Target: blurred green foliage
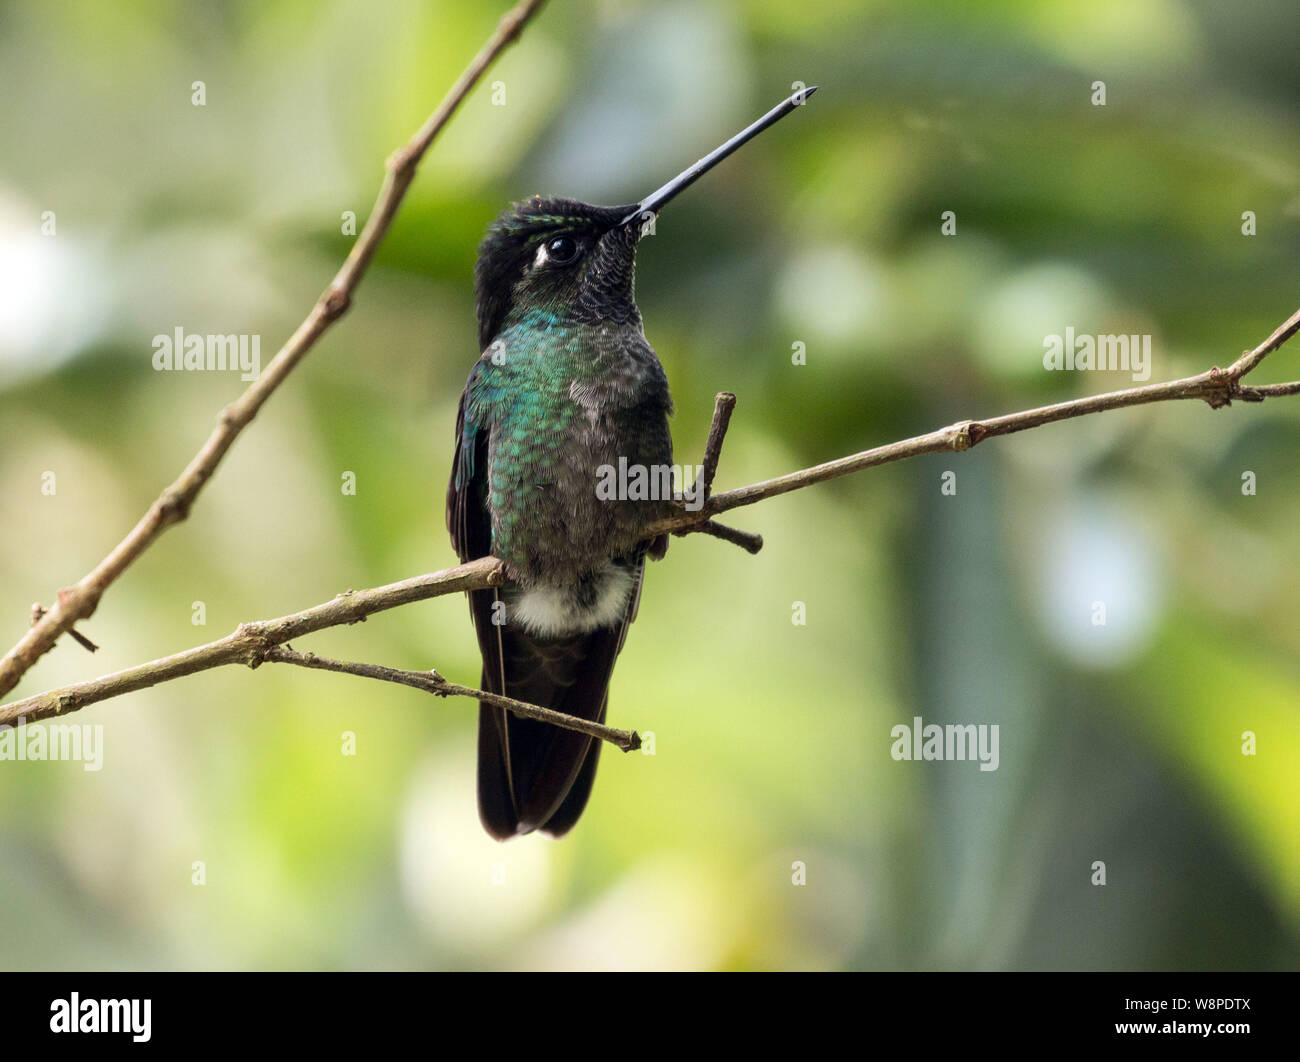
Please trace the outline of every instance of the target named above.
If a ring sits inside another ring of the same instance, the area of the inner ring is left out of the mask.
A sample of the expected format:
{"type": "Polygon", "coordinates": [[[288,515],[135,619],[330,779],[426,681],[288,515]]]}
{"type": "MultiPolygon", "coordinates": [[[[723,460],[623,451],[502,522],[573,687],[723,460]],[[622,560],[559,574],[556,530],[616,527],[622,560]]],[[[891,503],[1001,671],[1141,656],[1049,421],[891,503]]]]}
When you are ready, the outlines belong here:
{"type": "MultiPolygon", "coordinates": [[[[105,766],[0,762],[0,966],[7,968],[1295,968],[1300,952],[1300,654],[1297,472],[1300,405],[1284,400],[1218,412],[1189,404],[1108,414],[987,443],[968,455],[910,461],[767,502],[735,516],[768,542],[757,558],[701,536],[676,541],[651,576],[612,690],[612,722],[655,733],[655,756],[605,754],[590,810],[571,838],[492,844],[477,826],[473,795],[474,706],[334,676],[271,668],[214,672],[92,708],[69,720],[103,725],[105,766]],[[1001,767],[892,761],[890,727],[913,719],[1000,724],[1001,767]]],[[[456,401],[476,351],[470,278],[479,233],[506,202],[540,191],[611,203],[635,200],[786,94],[795,80],[822,85],[808,109],[756,141],[673,204],[641,251],[638,300],[674,389],[679,459],[698,461],[716,390],[739,394],[719,486],[739,485],[961,419],[1128,385],[1128,375],[1044,373],[1042,339],[1053,332],[1152,333],[1155,381],[1226,363],[1295,309],[1300,245],[1300,74],[1293,56],[1300,20],[1290,0],[737,2],[552,2],[437,142],[351,310],[240,440],[195,510],[116,585],[85,630],[104,648],[92,658],[65,640],[23,683],[28,693],[128,666],[357,588],[454,563],[441,520],[456,401]]],[[[29,607],[93,566],[182,467],[242,385],[234,375],[153,372],[156,333],[260,333],[266,361],[348,253],[343,212],[365,219],[388,156],[420,123],[494,25],[498,5],[466,2],[63,2],[0,5],[0,643],[18,640],[29,607]]],[[[442,598],[318,636],[297,648],[477,679],[478,661],[464,603],[442,598]]],[[[1295,350],[1283,350],[1259,377],[1295,378],[1295,350]]]]}

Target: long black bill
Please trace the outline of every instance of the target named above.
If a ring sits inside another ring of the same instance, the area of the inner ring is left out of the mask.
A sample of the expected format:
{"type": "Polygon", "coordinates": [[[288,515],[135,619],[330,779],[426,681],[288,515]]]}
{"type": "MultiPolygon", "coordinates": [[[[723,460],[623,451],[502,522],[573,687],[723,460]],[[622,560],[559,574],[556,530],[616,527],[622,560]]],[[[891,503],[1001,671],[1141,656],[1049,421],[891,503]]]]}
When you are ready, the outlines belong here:
{"type": "Polygon", "coordinates": [[[789,97],[739,133],[642,200],[636,209],[621,222],[626,224],[649,213],[656,213],[668,202],[695,182],[700,177],[751,139],[803,104],[816,90],[818,86],[810,86],[789,97]]]}

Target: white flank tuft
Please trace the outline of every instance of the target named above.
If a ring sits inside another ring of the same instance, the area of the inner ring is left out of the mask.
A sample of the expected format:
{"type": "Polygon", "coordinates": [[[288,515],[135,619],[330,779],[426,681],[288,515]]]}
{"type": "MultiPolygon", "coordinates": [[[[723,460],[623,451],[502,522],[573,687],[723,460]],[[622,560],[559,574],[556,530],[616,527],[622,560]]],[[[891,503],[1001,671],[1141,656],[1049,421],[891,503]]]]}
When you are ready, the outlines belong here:
{"type": "Polygon", "coordinates": [[[622,621],[635,581],[634,570],[610,563],[600,572],[600,584],[596,601],[589,609],[575,605],[572,591],[563,587],[536,587],[525,591],[510,604],[507,622],[517,624],[531,635],[548,638],[583,633],[603,627],[612,626],[622,621]]]}

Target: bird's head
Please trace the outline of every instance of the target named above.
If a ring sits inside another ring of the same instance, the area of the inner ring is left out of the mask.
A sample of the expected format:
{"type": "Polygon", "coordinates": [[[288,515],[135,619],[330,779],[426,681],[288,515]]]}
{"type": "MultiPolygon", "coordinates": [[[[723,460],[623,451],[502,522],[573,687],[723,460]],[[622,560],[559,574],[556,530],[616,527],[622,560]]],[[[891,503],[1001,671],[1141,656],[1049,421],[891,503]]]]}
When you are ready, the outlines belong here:
{"type": "Polygon", "coordinates": [[[586,323],[625,323],[638,319],[633,292],[635,252],[642,228],[636,220],[637,204],[616,207],[596,206],[568,199],[535,197],[507,208],[491,225],[480,247],[475,276],[480,346],[485,349],[513,315],[535,309],[549,309],[563,313],[566,319],[586,323]]]}
{"type": "Polygon", "coordinates": [[[485,350],[503,328],[529,311],[549,311],[571,322],[624,324],[640,322],[633,291],[636,246],[644,232],[653,231],[653,219],[664,205],[736,149],[800,105],[816,90],[812,85],[794,94],[755,122],[638,203],[622,206],[596,206],[568,199],[537,196],[511,206],[491,224],[480,246],[475,273],[480,349],[485,350]]]}

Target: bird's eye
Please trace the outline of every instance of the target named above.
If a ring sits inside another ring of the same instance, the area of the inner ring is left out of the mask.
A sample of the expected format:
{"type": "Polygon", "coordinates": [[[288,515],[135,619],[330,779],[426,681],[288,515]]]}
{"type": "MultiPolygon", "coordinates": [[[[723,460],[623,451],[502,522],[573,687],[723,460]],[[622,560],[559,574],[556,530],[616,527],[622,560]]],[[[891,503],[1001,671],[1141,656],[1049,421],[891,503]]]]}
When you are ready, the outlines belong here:
{"type": "Polygon", "coordinates": [[[577,258],[579,249],[577,241],[570,236],[556,236],[546,243],[546,255],[550,262],[556,265],[566,265],[571,263],[577,258]]]}

